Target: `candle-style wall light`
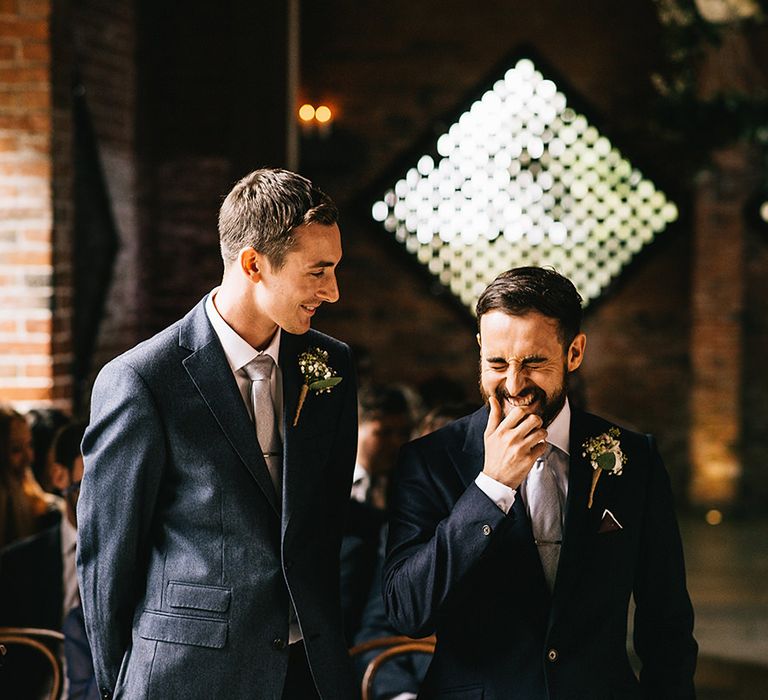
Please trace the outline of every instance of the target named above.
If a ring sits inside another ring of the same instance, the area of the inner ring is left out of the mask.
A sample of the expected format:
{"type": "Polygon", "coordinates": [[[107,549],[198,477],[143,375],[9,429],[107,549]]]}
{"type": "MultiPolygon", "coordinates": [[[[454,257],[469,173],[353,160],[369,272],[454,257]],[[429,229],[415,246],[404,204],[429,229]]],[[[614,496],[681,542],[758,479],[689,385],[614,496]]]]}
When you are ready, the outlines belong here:
{"type": "Polygon", "coordinates": [[[324,104],[316,106],[306,103],[300,106],[298,112],[298,116],[301,127],[302,133],[305,136],[317,135],[324,138],[330,134],[332,125],[334,118],[334,114],[331,108],[324,104]]]}

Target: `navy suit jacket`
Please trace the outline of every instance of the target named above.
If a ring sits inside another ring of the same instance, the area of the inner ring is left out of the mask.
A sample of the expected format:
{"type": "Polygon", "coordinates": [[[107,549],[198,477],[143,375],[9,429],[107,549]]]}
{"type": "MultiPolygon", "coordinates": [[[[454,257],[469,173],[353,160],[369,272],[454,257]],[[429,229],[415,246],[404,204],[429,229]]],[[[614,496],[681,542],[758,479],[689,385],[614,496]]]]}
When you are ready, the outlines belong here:
{"type": "Polygon", "coordinates": [[[404,447],[397,470],[384,577],[385,602],[391,623],[401,632],[416,637],[437,633],[437,646],[420,698],[482,698],[486,700],[577,700],[694,698],[693,679],[697,647],[692,635],[693,613],[685,583],[683,555],[668,476],[651,437],[622,429],[620,441],[628,460],[621,475],[603,475],[597,486],[593,508],[587,507],[593,469],[583,454],[583,441],[606,432],[612,425],[594,415],[573,411],[570,432],[569,484],[562,549],[553,593],[547,587],[525,508],[519,496],[506,516],[473,482],[483,466],[486,407],[404,447]],[[634,646],[643,666],[638,680],[631,669],[626,650],[628,603],[635,594],[634,646]],[[609,509],[624,529],[600,532],[604,510],[609,509]]]}
{"type": "Polygon", "coordinates": [[[298,337],[283,331],[279,359],[283,379],[284,403],[283,490],[276,495],[255,436],[255,430],[217,337],[205,313],[204,299],[180,321],[103,367],[94,385],[90,424],[83,441],[85,469],[78,507],[78,561],[83,609],[98,685],[122,698],[280,698],[288,662],[289,599],[295,606],[314,679],[322,698],[334,700],[353,697],[351,670],[343,637],[339,597],[339,550],[356,451],[356,386],[349,347],[314,330],[298,337]],[[328,393],[309,393],[296,428],[292,425],[302,381],[297,357],[314,346],[328,350],[330,367],[344,380],[328,393]]]}

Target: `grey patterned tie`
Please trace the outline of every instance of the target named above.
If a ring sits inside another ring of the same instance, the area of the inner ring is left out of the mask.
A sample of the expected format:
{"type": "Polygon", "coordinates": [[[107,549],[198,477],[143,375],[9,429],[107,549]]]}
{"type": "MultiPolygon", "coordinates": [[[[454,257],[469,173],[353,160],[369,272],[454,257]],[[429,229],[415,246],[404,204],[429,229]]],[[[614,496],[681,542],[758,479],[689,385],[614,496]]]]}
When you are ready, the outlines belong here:
{"type": "Polygon", "coordinates": [[[276,422],[274,405],[271,392],[271,376],[275,363],[269,354],[259,354],[241,369],[251,381],[250,396],[257,437],[263,455],[269,471],[270,476],[277,494],[281,494],[282,448],[281,441],[276,422]]]}
{"type": "Polygon", "coordinates": [[[557,569],[562,538],[562,515],[560,495],[555,474],[556,448],[548,445],[544,456],[537,461],[526,478],[526,498],[534,537],[549,589],[553,590],[557,569]]]}

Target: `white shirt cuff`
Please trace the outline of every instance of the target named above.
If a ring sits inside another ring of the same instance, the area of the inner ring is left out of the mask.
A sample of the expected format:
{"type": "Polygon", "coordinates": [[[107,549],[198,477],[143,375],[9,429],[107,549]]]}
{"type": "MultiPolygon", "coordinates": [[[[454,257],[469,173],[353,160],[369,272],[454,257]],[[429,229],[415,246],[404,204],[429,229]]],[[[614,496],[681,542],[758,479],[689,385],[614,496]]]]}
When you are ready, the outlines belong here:
{"type": "Polygon", "coordinates": [[[404,692],[392,698],[392,700],[416,700],[417,696],[416,694],[408,692],[404,692]]]}
{"type": "Polygon", "coordinates": [[[479,472],[475,480],[476,485],[507,515],[515,500],[516,490],[494,479],[483,472],[479,472]]]}

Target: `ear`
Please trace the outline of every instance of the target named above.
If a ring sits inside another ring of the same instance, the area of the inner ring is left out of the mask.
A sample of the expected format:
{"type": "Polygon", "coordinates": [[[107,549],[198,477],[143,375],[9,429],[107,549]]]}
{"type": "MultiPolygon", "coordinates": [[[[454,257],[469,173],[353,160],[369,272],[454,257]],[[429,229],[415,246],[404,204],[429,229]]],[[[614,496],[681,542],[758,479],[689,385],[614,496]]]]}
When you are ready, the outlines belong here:
{"type": "Polygon", "coordinates": [[[482,347],[481,336],[479,332],[476,334],[476,338],[478,346],[482,347]]]}
{"type": "Polygon", "coordinates": [[[568,372],[573,372],[580,366],[583,360],[586,343],[586,335],[583,333],[579,333],[572,342],[568,350],[567,357],[567,362],[568,372]]]}
{"type": "Polygon", "coordinates": [[[252,247],[242,248],[238,255],[238,266],[243,275],[253,282],[260,281],[264,262],[264,257],[252,247]]]}

